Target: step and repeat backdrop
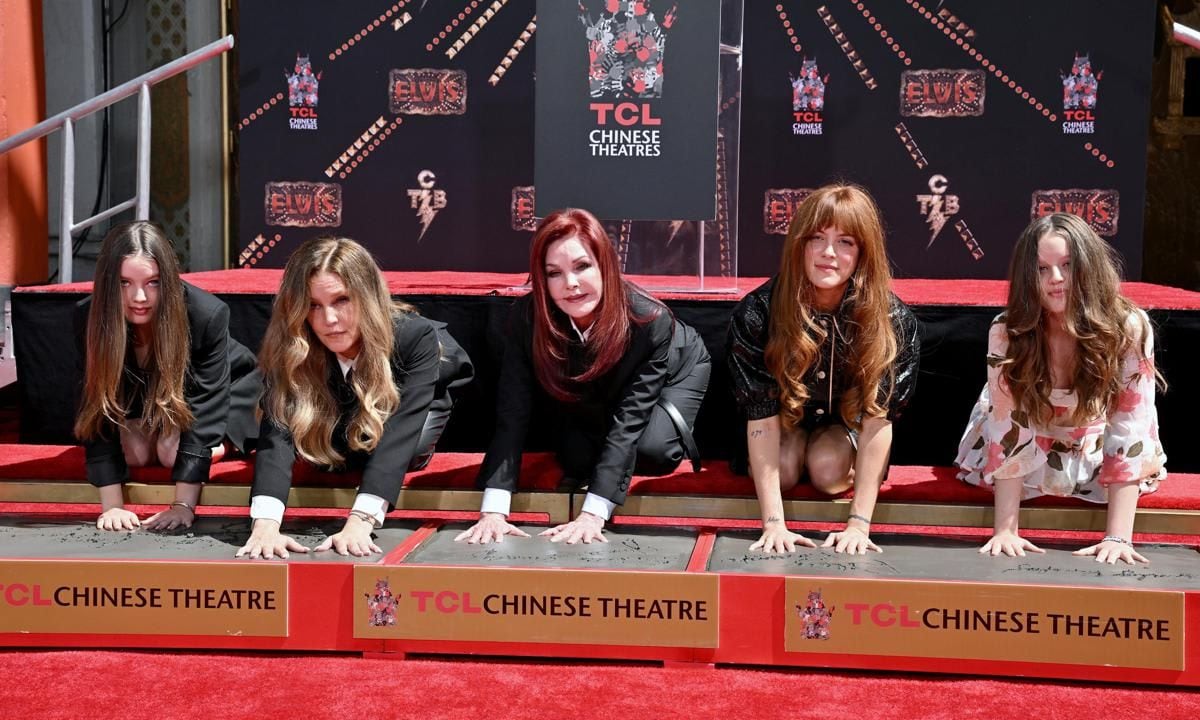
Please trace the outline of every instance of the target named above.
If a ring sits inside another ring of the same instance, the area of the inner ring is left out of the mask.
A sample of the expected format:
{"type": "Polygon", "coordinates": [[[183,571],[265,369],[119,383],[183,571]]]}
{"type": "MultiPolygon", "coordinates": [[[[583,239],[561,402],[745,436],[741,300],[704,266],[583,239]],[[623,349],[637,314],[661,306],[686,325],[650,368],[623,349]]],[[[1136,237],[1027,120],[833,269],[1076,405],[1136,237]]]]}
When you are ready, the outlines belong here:
{"type": "Polygon", "coordinates": [[[232,256],[240,266],[281,267],[297,244],[316,234],[344,234],[369,246],[387,270],[518,271],[526,269],[529,240],[538,218],[563,203],[595,208],[606,221],[630,273],[695,274],[702,235],[707,274],[754,276],[774,273],[790,213],[811,189],[838,179],[864,184],[877,197],[885,218],[892,260],[898,277],[1003,278],[1015,237],[1032,217],[1061,209],[1081,215],[1124,256],[1128,278],[1140,279],[1154,3],[1147,0],[827,0],[723,0],[364,0],[335,4],[322,0],[249,0],[240,4],[238,31],[238,224],[232,256]]]}

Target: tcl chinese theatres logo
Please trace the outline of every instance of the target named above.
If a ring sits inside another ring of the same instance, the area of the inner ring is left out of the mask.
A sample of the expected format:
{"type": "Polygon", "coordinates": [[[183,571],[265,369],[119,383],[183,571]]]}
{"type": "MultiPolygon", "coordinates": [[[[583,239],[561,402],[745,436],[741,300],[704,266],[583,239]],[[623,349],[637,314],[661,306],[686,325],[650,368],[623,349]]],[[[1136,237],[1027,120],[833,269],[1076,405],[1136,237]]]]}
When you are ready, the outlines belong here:
{"type": "Polygon", "coordinates": [[[667,35],[676,20],[677,3],[672,5],[659,19],[652,7],[650,0],[605,0],[603,9],[596,18],[580,3],[579,18],[585,29],[589,60],[588,71],[589,90],[591,98],[629,98],[648,99],[662,97],[665,73],[664,64],[667,35]]]}

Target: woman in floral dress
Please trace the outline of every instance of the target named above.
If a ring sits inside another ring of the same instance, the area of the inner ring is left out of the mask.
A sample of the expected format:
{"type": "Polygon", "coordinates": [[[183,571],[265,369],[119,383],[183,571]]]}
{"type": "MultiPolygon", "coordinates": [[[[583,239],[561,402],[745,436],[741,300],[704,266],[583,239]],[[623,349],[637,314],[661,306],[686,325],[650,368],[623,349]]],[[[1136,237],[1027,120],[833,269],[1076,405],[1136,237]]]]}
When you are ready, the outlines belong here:
{"type": "Polygon", "coordinates": [[[1166,475],[1155,406],[1156,384],[1166,388],[1154,367],[1152,329],[1146,314],[1121,295],[1115,252],[1075,215],[1056,213],[1034,220],[1019,237],[1010,266],[1007,310],[994,321],[989,332],[987,382],[973,410],[958,450],[959,477],[972,484],[993,486],[995,493],[994,535],[979,551],[984,554],[1018,556],[1042,550],[1018,534],[1019,501],[1041,495],[1073,496],[1109,505],[1105,538],[1076,552],[1103,562],[1148,562],[1132,545],[1132,532],[1139,494],[1154,491],[1166,475]]]}

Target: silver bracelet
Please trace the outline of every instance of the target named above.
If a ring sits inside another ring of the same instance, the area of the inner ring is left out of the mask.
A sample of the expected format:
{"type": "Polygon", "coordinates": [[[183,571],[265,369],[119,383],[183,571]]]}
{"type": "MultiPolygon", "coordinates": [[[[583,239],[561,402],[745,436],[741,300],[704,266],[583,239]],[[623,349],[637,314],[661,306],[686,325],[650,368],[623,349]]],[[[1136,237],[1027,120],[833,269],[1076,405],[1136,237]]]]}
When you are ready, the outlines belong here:
{"type": "Polygon", "coordinates": [[[1128,539],[1119,536],[1111,535],[1106,535],[1101,542],[1112,542],[1125,545],[1132,546],[1132,541],[1128,539]]]}
{"type": "Polygon", "coordinates": [[[372,529],[378,529],[383,525],[374,516],[364,511],[353,509],[348,512],[348,517],[354,517],[370,525],[372,529]]]}

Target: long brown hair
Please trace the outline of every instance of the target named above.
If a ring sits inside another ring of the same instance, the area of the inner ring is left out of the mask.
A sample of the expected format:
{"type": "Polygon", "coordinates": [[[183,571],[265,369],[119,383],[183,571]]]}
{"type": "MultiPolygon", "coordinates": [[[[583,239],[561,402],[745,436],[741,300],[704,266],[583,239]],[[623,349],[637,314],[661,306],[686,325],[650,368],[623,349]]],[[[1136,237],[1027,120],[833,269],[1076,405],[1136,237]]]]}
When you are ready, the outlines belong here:
{"type": "Polygon", "coordinates": [[[804,406],[811,393],[803,379],[817,358],[829,331],[816,321],[813,308],[815,293],[805,268],[805,247],[812,235],[832,226],[856,238],[859,251],[857,266],[850,279],[845,300],[851,303],[850,327],[842,330],[848,339],[851,358],[841,366],[853,378],[841,400],[840,415],[847,427],[859,427],[861,415],[876,417],[886,415],[886,406],[879,402],[878,395],[884,375],[892,376],[899,345],[890,320],[891,280],[879,210],[869,194],[856,185],[833,184],[818,189],[805,199],[792,219],[784,245],[780,270],[772,295],[769,339],[765,354],[766,365],[780,385],[781,419],[785,428],[792,429],[804,417],[804,406]]]}
{"type": "Polygon", "coordinates": [[[646,317],[635,315],[619,271],[619,261],[614,247],[598,219],[585,209],[566,208],[552,212],[542,220],[534,236],[530,256],[530,275],[532,282],[533,322],[533,363],[538,380],[547,393],[560,401],[571,402],[579,398],[577,387],[601,377],[617,363],[629,347],[631,323],[642,324],[654,318],[664,308],[656,302],[656,310],[646,317]],[[586,345],[591,361],[586,370],[577,376],[567,374],[568,334],[562,327],[563,321],[555,321],[564,314],[555,306],[547,285],[545,262],[548,249],[553,242],[576,236],[595,259],[602,281],[602,293],[586,345]]]}
{"type": "MultiPolygon", "coordinates": [[[[1039,276],[1038,244],[1043,236],[1053,233],[1065,239],[1069,249],[1070,272],[1064,322],[1066,332],[1077,342],[1077,357],[1070,384],[1078,401],[1071,421],[1080,425],[1112,411],[1125,384],[1120,372],[1122,358],[1133,348],[1145,359],[1144,344],[1150,330],[1140,310],[1120,293],[1120,263],[1115,251],[1080,217],[1065,213],[1054,213],[1033,220],[1020,235],[1013,252],[1009,270],[1009,293],[1004,317],[1009,343],[1006,357],[998,360],[1016,408],[1044,423],[1054,416],[1050,400],[1051,380],[1039,276]]],[[[1155,370],[1158,386],[1165,389],[1165,383],[1155,370]]]]}
{"type": "Polygon", "coordinates": [[[361,347],[355,362],[352,384],[360,408],[349,424],[347,433],[350,450],[372,452],[382,436],[384,423],[398,407],[401,400],[392,375],[391,361],[394,339],[393,314],[414,311],[412,307],[392,300],[379,268],[371,254],[357,242],[343,237],[319,237],[304,242],[288,259],[259,356],[266,381],[265,408],[273,422],[289,432],[299,455],[313,464],[335,467],[342,465],[346,459],[334,449],[332,439],[339,416],[338,404],[326,382],[334,354],[326,349],[309,324],[310,279],[323,271],[339,276],[357,310],[361,347]]]}
{"type": "Polygon", "coordinates": [[[81,407],[74,426],[75,435],[83,441],[101,437],[109,424],[123,426],[130,411],[122,377],[130,344],[130,332],[124,313],[121,280],[122,264],[126,259],[140,256],[156,262],[159,279],[159,301],[152,319],[152,338],[146,359],[147,383],[141,415],[152,433],[187,429],[194,419],[184,395],[184,385],[190,357],[190,332],[179,265],[173,246],[161,228],[151,222],[139,221],[114,226],[102,241],[97,259],[85,341],[86,369],[81,407]]]}

